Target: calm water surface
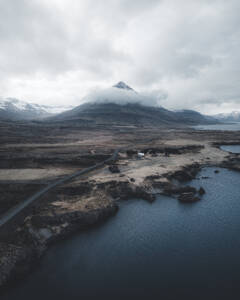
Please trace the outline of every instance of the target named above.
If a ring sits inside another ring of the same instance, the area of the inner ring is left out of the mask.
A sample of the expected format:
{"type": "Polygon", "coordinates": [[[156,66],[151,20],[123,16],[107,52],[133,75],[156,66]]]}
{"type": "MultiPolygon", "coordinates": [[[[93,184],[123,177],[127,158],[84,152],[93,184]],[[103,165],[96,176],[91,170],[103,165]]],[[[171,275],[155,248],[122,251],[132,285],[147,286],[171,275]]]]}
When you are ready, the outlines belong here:
{"type": "Polygon", "coordinates": [[[235,153],[240,153],[240,145],[224,145],[220,147],[222,148],[221,149],[228,152],[235,153]]]}
{"type": "Polygon", "coordinates": [[[100,227],[75,236],[51,248],[41,262],[40,266],[29,276],[5,294],[0,299],[20,300],[85,299],[193,299],[240,299],[240,173],[221,169],[219,174],[215,174],[213,168],[207,168],[202,171],[198,178],[208,175],[209,179],[194,180],[192,184],[197,187],[204,186],[206,193],[200,202],[189,205],[181,204],[175,199],[160,196],[153,205],[141,200],[133,200],[124,203],[116,216],[112,218],[100,227]]]}
{"type": "Polygon", "coordinates": [[[192,127],[198,130],[220,130],[225,131],[223,130],[230,131],[236,131],[240,130],[240,122],[235,122],[237,123],[227,123],[221,124],[205,125],[200,125],[194,126],[192,127]]]}

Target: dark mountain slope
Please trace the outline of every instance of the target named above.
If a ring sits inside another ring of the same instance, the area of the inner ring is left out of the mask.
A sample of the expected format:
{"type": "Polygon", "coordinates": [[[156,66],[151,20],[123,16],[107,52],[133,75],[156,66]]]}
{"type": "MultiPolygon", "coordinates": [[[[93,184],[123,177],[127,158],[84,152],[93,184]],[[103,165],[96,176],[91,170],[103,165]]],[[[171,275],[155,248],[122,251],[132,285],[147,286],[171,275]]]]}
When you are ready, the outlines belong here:
{"type": "Polygon", "coordinates": [[[129,125],[154,125],[158,126],[163,125],[171,125],[182,124],[189,125],[202,124],[215,123],[215,120],[204,116],[197,112],[193,111],[187,111],[175,112],[159,107],[146,106],[138,104],[130,104],[122,105],[114,103],[87,103],[51,118],[50,121],[65,121],[69,120],[74,121],[88,121],[92,123],[99,124],[129,125]]]}

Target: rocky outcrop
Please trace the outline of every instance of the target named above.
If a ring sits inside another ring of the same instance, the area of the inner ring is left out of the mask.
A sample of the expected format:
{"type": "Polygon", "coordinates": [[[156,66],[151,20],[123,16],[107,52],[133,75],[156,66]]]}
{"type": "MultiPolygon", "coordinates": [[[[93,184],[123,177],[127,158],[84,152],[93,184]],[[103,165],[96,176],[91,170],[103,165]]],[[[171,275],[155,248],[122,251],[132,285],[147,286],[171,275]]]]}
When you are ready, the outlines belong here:
{"type": "Polygon", "coordinates": [[[132,150],[130,149],[126,151],[127,156],[130,158],[134,156],[135,154],[136,156],[138,152],[136,151],[138,150],[132,150]]]}
{"type": "Polygon", "coordinates": [[[180,182],[184,182],[189,181],[195,178],[198,173],[201,169],[200,165],[197,163],[195,163],[189,166],[183,167],[182,170],[179,170],[175,172],[174,173],[169,175],[169,178],[172,179],[178,180],[180,182]]]}
{"type": "Polygon", "coordinates": [[[161,190],[161,194],[168,196],[175,197],[181,202],[186,203],[191,203],[199,201],[201,195],[205,194],[205,190],[201,187],[198,191],[195,187],[189,186],[184,186],[178,185],[174,183],[169,180],[168,181],[164,181],[158,180],[158,176],[154,177],[154,176],[151,178],[153,182],[153,186],[160,189],[161,190]]]}
{"type": "Polygon", "coordinates": [[[109,171],[112,173],[120,173],[119,167],[116,165],[110,165],[109,167],[109,171]]]}
{"type": "Polygon", "coordinates": [[[224,161],[221,166],[225,168],[226,168],[236,171],[240,171],[240,158],[238,154],[236,154],[231,156],[227,159],[229,160],[224,161]]]}
{"type": "Polygon", "coordinates": [[[165,187],[163,191],[164,193],[165,194],[170,196],[175,195],[186,193],[192,193],[196,194],[196,188],[189,186],[185,186],[181,187],[180,185],[180,187],[173,184],[169,184],[169,185],[165,187]]]}
{"type": "Polygon", "coordinates": [[[155,195],[152,194],[152,192],[149,187],[144,185],[140,186],[134,184],[134,180],[129,179],[131,180],[130,181],[126,180],[127,181],[111,181],[103,183],[97,184],[98,188],[103,190],[112,198],[116,200],[127,200],[133,198],[139,198],[147,201],[152,202],[155,200],[155,195]]]}
{"type": "Polygon", "coordinates": [[[145,188],[143,187],[136,187],[136,188],[133,193],[133,197],[140,198],[149,202],[153,202],[156,198],[157,197],[145,188]]]}
{"type": "Polygon", "coordinates": [[[192,203],[196,202],[200,200],[201,199],[194,194],[196,193],[188,192],[184,192],[186,193],[181,193],[178,198],[179,201],[183,203],[192,203]]]}
{"type": "Polygon", "coordinates": [[[116,213],[118,209],[118,205],[112,201],[111,203],[100,208],[96,209],[90,209],[86,211],[76,211],[67,213],[48,215],[42,215],[38,213],[34,215],[27,217],[22,227],[14,232],[9,234],[8,242],[0,242],[0,288],[4,286],[5,284],[22,276],[30,270],[31,268],[47,249],[48,245],[75,232],[98,224],[116,213]]]}
{"type": "Polygon", "coordinates": [[[142,152],[145,154],[180,154],[192,152],[193,153],[199,152],[200,150],[204,148],[204,146],[202,145],[187,145],[185,146],[170,146],[154,147],[141,149],[141,153],[142,152]]]}
{"type": "Polygon", "coordinates": [[[201,196],[205,194],[206,192],[204,188],[203,187],[199,187],[201,188],[198,190],[199,195],[201,195],[201,196]]]}
{"type": "MultiPolygon", "coordinates": [[[[77,231],[85,229],[91,226],[96,225],[105,220],[116,213],[118,209],[118,205],[113,202],[112,203],[104,207],[83,212],[81,211],[77,211],[50,216],[42,215],[36,215],[32,216],[30,221],[32,226],[35,230],[34,232],[44,229],[48,228],[49,232],[45,231],[45,235],[43,238],[43,234],[41,236],[44,240],[44,242],[48,243],[56,240],[66,236],[77,231]]],[[[44,233],[41,231],[40,233],[44,233]]]]}
{"type": "Polygon", "coordinates": [[[31,235],[29,231],[25,230],[21,234],[21,241],[17,236],[14,240],[18,243],[10,243],[12,242],[4,243],[5,242],[0,243],[0,288],[9,282],[10,282],[19,278],[28,272],[32,267],[35,263],[42,255],[45,252],[46,248],[45,244],[38,241],[31,235]]]}

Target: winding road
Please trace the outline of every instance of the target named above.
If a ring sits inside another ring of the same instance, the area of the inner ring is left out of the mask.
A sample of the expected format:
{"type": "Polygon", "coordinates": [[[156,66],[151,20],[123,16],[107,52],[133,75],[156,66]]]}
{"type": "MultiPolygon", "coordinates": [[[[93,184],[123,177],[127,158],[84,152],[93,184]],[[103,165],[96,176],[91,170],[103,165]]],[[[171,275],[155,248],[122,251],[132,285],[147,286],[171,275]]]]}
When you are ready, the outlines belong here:
{"type": "Polygon", "coordinates": [[[50,190],[51,190],[57,186],[58,186],[67,182],[76,177],[83,175],[100,167],[104,166],[105,163],[109,162],[113,162],[117,160],[118,152],[119,154],[120,149],[116,149],[118,150],[115,150],[111,157],[107,159],[100,163],[95,164],[95,165],[82,170],[76,172],[70,175],[65,176],[65,177],[54,182],[43,188],[16,206],[9,210],[4,214],[0,217],[0,228],[15,217],[16,216],[25,208],[45,194],[50,190]]]}

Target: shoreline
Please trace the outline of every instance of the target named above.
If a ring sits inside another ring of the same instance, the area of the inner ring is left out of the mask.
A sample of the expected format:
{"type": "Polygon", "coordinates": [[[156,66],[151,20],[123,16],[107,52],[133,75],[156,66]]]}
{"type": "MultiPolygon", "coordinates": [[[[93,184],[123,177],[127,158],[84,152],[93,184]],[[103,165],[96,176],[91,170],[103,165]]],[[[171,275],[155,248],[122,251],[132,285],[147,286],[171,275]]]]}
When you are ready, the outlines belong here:
{"type": "MultiPolygon", "coordinates": [[[[118,168],[110,170],[109,165],[80,180],[76,180],[58,189],[55,193],[44,196],[44,201],[38,206],[31,209],[29,216],[17,225],[15,233],[7,237],[4,242],[0,242],[1,254],[0,289],[5,290],[14,282],[31,271],[52,244],[71,235],[91,227],[98,225],[118,212],[118,201],[126,200],[132,198],[141,198],[150,202],[154,202],[157,192],[178,198],[185,193],[192,193],[190,199],[188,195],[182,202],[194,202],[200,200],[199,192],[187,189],[181,189],[181,182],[192,181],[203,167],[209,166],[229,169],[239,171],[240,155],[225,152],[218,148],[225,143],[204,143],[196,142],[192,143],[178,140],[178,141],[169,142],[161,147],[148,147],[139,149],[146,152],[145,158],[141,160],[136,158],[136,149],[132,147],[133,153],[120,150],[118,163],[112,164],[118,168]],[[212,157],[206,157],[211,153],[212,157]],[[164,162],[168,166],[164,168],[164,162]],[[174,183],[177,179],[179,184],[174,183]]],[[[236,140],[234,144],[240,144],[236,140]]]]}

